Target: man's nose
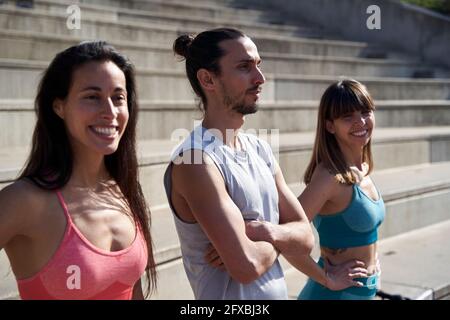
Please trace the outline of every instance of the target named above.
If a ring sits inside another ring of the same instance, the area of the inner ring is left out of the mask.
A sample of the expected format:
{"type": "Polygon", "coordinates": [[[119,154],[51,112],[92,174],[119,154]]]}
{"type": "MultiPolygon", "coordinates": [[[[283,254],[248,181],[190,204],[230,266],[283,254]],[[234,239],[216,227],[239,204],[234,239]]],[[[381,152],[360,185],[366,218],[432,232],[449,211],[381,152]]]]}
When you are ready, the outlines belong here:
{"type": "Polygon", "coordinates": [[[255,80],[254,79],[255,84],[260,85],[264,83],[265,83],[265,77],[260,68],[258,67],[256,67],[255,80]]]}

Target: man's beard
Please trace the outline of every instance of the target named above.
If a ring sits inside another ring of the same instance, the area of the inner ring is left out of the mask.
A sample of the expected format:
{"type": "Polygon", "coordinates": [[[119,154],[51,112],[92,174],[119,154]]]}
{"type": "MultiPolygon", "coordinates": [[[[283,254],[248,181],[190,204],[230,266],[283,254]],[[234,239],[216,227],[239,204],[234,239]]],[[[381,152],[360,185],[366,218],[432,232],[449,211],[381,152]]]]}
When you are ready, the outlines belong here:
{"type": "Polygon", "coordinates": [[[231,109],[243,115],[252,114],[256,113],[258,110],[258,106],[256,102],[257,101],[250,103],[246,104],[245,101],[245,93],[244,96],[240,99],[231,97],[228,93],[224,90],[225,95],[224,96],[223,101],[226,106],[231,106],[231,109]]]}
{"type": "Polygon", "coordinates": [[[256,113],[258,110],[258,106],[256,103],[250,104],[244,104],[244,102],[242,102],[235,104],[231,109],[243,115],[252,114],[256,113]]]}

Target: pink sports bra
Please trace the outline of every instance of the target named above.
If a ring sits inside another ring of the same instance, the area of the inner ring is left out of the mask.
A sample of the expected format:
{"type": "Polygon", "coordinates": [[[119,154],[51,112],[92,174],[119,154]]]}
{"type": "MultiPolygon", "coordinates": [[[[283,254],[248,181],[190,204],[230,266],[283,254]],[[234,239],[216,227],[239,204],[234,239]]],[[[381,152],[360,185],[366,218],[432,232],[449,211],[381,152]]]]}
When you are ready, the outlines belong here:
{"type": "Polygon", "coordinates": [[[22,299],[29,299],[52,300],[56,299],[71,300],[93,300],[97,299],[108,300],[128,300],[132,298],[134,286],[144,272],[147,264],[148,254],[146,243],[138,223],[136,223],[136,235],[131,245],[123,250],[112,252],[95,247],[87,240],[74,224],[69,213],[61,193],[57,191],[57,195],[67,220],[66,228],[63,239],[58,248],[48,263],[35,275],[27,279],[17,280],[19,292],[22,299]]]}

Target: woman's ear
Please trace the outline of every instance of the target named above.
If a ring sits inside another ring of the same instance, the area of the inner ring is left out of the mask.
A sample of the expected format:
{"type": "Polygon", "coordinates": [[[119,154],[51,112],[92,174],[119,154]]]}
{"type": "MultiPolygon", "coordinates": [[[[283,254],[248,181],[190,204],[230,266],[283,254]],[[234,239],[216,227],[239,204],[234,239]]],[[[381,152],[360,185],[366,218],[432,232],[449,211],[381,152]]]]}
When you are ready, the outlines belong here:
{"type": "Polygon", "coordinates": [[[215,83],[213,77],[213,75],[207,70],[203,68],[202,68],[197,71],[197,78],[202,88],[209,91],[214,89],[215,87],[215,83]]]}
{"type": "Polygon", "coordinates": [[[329,120],[326,120],[326,129],[329,133],[334,134],[336,133],[333,121],[329,120]]]}
{"type": "Polygon", "coordinates": [[[53,102],[53,111],[62,119],[64,119],[64,105],[62,100],[60,99],[55,99],[53,102]]]}

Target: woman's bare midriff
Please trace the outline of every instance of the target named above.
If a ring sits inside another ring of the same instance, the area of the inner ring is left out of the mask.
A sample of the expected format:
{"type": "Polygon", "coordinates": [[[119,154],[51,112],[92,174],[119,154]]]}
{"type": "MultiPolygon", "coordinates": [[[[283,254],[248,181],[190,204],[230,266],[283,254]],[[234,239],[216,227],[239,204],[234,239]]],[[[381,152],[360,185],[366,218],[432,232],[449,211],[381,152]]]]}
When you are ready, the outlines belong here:
{"type": "Polygon", "coordinates": [[[368,275],[376,274],[377,253],[376,255],[377,249],[376,243],[374,243],[369,245],[357,247],[337,249],[333,249],[324,247],[321,247],[321,255],[323,259],[327,258],[332,265],[336,265],[344,263],[353,260],[357,260],[361,261],[365,263],[365,267],[368,271],[368,275]]]}

